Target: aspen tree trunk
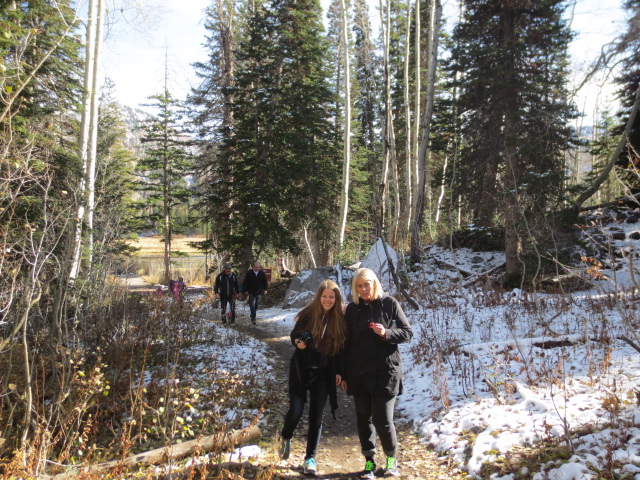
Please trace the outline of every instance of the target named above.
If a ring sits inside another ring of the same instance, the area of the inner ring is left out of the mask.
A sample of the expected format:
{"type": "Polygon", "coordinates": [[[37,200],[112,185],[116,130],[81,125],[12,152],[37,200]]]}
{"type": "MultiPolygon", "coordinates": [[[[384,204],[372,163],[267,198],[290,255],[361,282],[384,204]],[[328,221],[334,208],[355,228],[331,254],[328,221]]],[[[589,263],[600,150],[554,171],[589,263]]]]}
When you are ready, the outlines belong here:
{"type": "MultiPolygon", "coordinates": [[[[171,266],[170,262],[171,252],[171,241],[172,237],[171,226],[171,208],[170,201],[171,187],[170,183],[171,179],[169,151],[169,137],[168,126],[165,122],[163,133],[163,212],[164,234],[164,252],[165,278],[167,282],[171,279],[171,266]]],[[[165,113],[164,118],[167,123],[169,104],[167,100],[168,94],[168,57],[167,49],[165,49],[165,67],[164,90],[165,98],[164,105],[165,113]]]]}
{"type": "MultiPolygon", "coordinates": [[[[421,56],[422,48],[421,43],[422,39],[421,30],[421,0],[415,0],[415,25],[414,54],[415,58],[414,89],[415,94],[414,99],[415,106],[414,107],[414,128],[412,136],[412,156],[413,162],[412,183],[411,187],[413,192],[412,199],[415,203],[415,199],[418,189],[418,163],[420,130],[421,106],[421,83],[422,73],[421,56]]],[[[412,214],[409,225],[409,232],[411,232],[411,227],[414,223],[416,214],[415,205],[412,205],[412,214]]]]}
{"type": "Polygon", "coordinates": [[[99,66],[102,43],[102,29],[104,21],[104,11],[103,0],[94,0],[97,4],[95,26],[94,52],[92,66],[93,71],[92,80],[91,99],[90,104],[91,108],[90,131],[90,137],[88,153],[87,208],[88,206],[87,218],[88,236],[88,264],[90,269],[92,263],[94,246],[93,227],[93,222],[95,206],[95,187],[97,160],[97,146],[99,111],[98,83],[99,79],[99,66]]]}
{"type": "MultiPolygon", "coordinates": [[[[412,142],[411,108],[410,95],[409,68],[410,61],[411,23],[411,2],[407,2],[406,7],[406,22],[405,47],[404,70],[404,94],[406,137],[405,145],[406,155],[405,176],[406,196],[405,200],[406,204],[406,231],[409,232],[413,221],[413,180],[414,162],[412,142]]],[[[416,96],[419,96],[419,90],[416,90],[416,96]]],[[[416,68],[418,71],[418,64],[416,68]]]]}
{"type": "Polygon", "coordinates": [[[442,12],[442,8],[440,0],[432,0],[430,7],[430,24],[428,58],[428,74],[427,101],[423,121],[423,130],[419,153],[417,161],[418,165],[418,187],[416,193],[415,219],[412,230],[411,247],[411,255],[414,260],[418,260],[420,256],[420,237],[423,221],[425,197],[427,188],[427,153],[429,141],[431,116],[432,117],[435,92],[436,65],[437,59],[439,36],[442,12]]]}
{"type": "Polygon", "coordinates": [[[91,114],[91,100],[94,71],[93,57],[95,53],[96,31],[95,23],[97,19],[97,0],[89,0],[86,32],[85,39],[85,64],[81,119],[79,149],[78,155],[82,165],[83,172],[78,194],[79,202],[77,209],[75,232],[72,250],[72,261],[68,279],[70,284],[75,282],[80,267],[82,240],[83,222],[85,217],[87,180],[89,169],[89,153],[91,114]]]}
{"type": "MultiPolygon", "coordinates": [[[[383,141],[384,157],[383,174],[380,187],[381,192],[381,213],[382,231],[385,231],[384,225],[388,222],[392,232],[392,238],[397,239],[398,214],[399,206],[396,201],[393,215],[390,214],[390,209],[386,208],[390,202],[388,185],[390,169],[397,171],[395,140],[395,136],[393,126],[393,116],[391,98],[391,78],[389,57],[390,55],[390,36],[391,10],[390,0],[386,0],[386,6],[384,9],[381,0],[380,1],[380,11],[382,16],[381,20],[383,37],[383,54],[385,101],[384,105],[385,113],[383,141]],[[385,222],[388,216],[389,220],[385,222]]],[[[397,186],[397,174],[394,181],[395,199],[399,199],[399,192],[397,186]]]]}
{"type": "Polygon", "coordinates": [[[347,12],[345,0],[341,0],[341,18],[342,30],[344,73],[344,108],[345,114],[344,137],[343,172],[341,199],[340,206],[341,210],[340,217],[340,226],[338,251],[340,252],[343,246],[346,227],[349,199],[349,187],[350,159],[351,145],[350,141],[351,135],[351,93],[350,56],[348,26],[347,12]]]}

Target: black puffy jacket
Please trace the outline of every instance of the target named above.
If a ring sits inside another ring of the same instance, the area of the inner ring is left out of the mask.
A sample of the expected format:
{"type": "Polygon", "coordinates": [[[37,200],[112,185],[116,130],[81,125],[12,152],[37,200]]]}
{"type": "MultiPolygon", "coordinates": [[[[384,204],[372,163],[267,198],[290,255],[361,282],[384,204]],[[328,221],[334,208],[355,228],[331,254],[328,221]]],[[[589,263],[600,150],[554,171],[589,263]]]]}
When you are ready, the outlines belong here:
{"type": "Polygon", "coordinates": [[[394,298],[386,294],[368,304],[361,300],[358,304],[350,303],[347,307],[345,315],[349,334],[347,344],[340,360],[340,373],[347,382],[347,393],[351,395],[356,394],[398,395],[402,393],[402,364],[398,344],[411,340],[413,335],[411,327],[398,301],[394,298]],[[385,340],[375,333],[369,327],[370,322],[383,324],[386,331],[385,340]]]}
{"type": "MultiPolygon", "coordinates": [[[[337,370],[337,362],[338,356],[328,357],[322,354],[312,347],[301,349],[295,347],[295,351],[290,361],[289,378],[289,393],[306,397],[306,390],[315,382],[322,381],[327,383],[331,410],[335,419],[335,411],[338,407],[337,398],[337,389],[335,381],[337,370]]],[[[299,338],[302,332],[307,332],[309,328],[310,317],[300,317],[296,323],[290,335],[291,343],[295,346],[295,340],[299,338]]]]}

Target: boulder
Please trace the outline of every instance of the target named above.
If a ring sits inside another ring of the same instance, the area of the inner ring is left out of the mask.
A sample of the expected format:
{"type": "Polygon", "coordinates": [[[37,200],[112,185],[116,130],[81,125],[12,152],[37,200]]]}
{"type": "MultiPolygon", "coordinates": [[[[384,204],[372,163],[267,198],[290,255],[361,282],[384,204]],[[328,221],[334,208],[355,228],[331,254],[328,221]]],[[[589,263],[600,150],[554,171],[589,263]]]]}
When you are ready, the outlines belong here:
{"type": "MultiPolygon", "coordinates": [[[[376,243],[373,245],[360,265],[361,268],[367,268],[375,272],[382,285],[383,289],[390,294],[395,294],[396,287],[389,266],[382,241],[381,239],[378,239],[376,243]]],[[[397,254],[388,244],[387,247],[388,252],[394,267],[397,273],[398,258],[397,254]]]]}
{"type": "Polygon", "coordinates": [[[319,284],[324,280],[329,279],[336,281],[337,276],[335,268],[330,267],[320,267],[315,269],[303,270],[293,279],[286,293],[282,308],[302,308],[313,299],[319,284]]]}

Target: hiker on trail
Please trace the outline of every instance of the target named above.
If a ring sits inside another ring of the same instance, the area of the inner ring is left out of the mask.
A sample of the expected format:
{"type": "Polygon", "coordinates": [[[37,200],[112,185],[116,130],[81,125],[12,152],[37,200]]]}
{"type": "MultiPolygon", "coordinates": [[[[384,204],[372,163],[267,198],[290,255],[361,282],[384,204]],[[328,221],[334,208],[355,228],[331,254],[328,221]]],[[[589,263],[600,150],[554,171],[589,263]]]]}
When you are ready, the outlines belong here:
{"type": "Polygon", "coordinates": [[[336,283],[330,280],[326,280],[321,283],[313,300],[297,314],[295,324],[290,336],[292,343],[296,348],[290,362],[289,377],[289,409],[285,417],[281,436],[280,457],[286,460],[290,454],[290,441],[303,413],[308,391],[309,395],[309,414],[306,452],[303,468],[304,473],[313,475],[317,474],[316,455],[322,429],[322,418],[327,398],[329,396],[332,413],[337,409],[337,388],[336,384],[337,356],[342,349],[346,339],[347,327],[344,318],[344,307],[340,289],[336,283]]]}
{"type": "Polygon", "coordinates": [[[246,274],[242,286],[241,291],[249,295],[249,302],[251,322],[256,325],[256,318],[260,297],[267,294],[268,285],[265,273],[261,269],[260,262],[257,261],[253,263],[253,267],[246,274]]]}
{"type": "Polygon", "coordinates": [[[229,322],[232,325],[235,321],[236,316],[235,309],[235,297],[239,290],[238,283],[236,275],[232,272],[230,263],[223,266],[223,271],[216,277],[214,287],[214,294],[220,298],[221,318],[223,323],[229,322]]]}
{"type": "Polygon", "coordinates": [[[385,476],[395,476],[399,474],[396,460],[397,440],[393,417],[396,396],[402,393],[402,366],[398,344],[408,341],[413,337],[411,327],[398,301],[385,293],[375,273],[371,270],[362,268],[355,272],[352,282],[352,302],[346,307],[345,318],[348,330],[348,339],[340,361],[338,378],[341,388],[354,397],[357,427],[362,453],[365,458],[365,467],[358,477],[362,479],[374,479],[376,474],[375,456],[376,450],[376,434],[379,438],[386,458],[382,472],[385,476]]]}
{"type": "Polygon", "coordinates": [[[169,290],[175,301],[181,306],[182,306],[184,299],[184,291],[186,288],[186,284],[184,281],[183,277],[179,277],[177,281],[170,280],[169,285],[169,290]]]}

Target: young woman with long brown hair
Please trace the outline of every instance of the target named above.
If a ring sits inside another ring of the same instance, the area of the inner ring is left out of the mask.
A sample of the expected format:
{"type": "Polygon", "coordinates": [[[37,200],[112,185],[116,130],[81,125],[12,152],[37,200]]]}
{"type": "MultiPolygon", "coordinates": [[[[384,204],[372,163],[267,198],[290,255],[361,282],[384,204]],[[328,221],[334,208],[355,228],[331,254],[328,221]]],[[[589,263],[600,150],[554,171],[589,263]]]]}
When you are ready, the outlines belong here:
{"type": "Polygon", "coordinates": [[[310,400],[309,409],[309,424],[305,460],[303,466],[304,473],[314,475],[318,472],[315,458],[322,429],[322,416],[328,396],[333,414],[337,407],[336,383],[337,355],[341,352],[346,340],[347,328],[344,318],[344,306],[339,286],[331,280],[325,280],[320,284],[314,299],[296,315],[296,323],[290,335],[292,343],[296,348],[290,363],[289,380],[289,390],[290,404],[281,434],[280,456],[286,460],[290,453],[290,442],[294,431],[302,415],[308,391],[310,400]]]}

